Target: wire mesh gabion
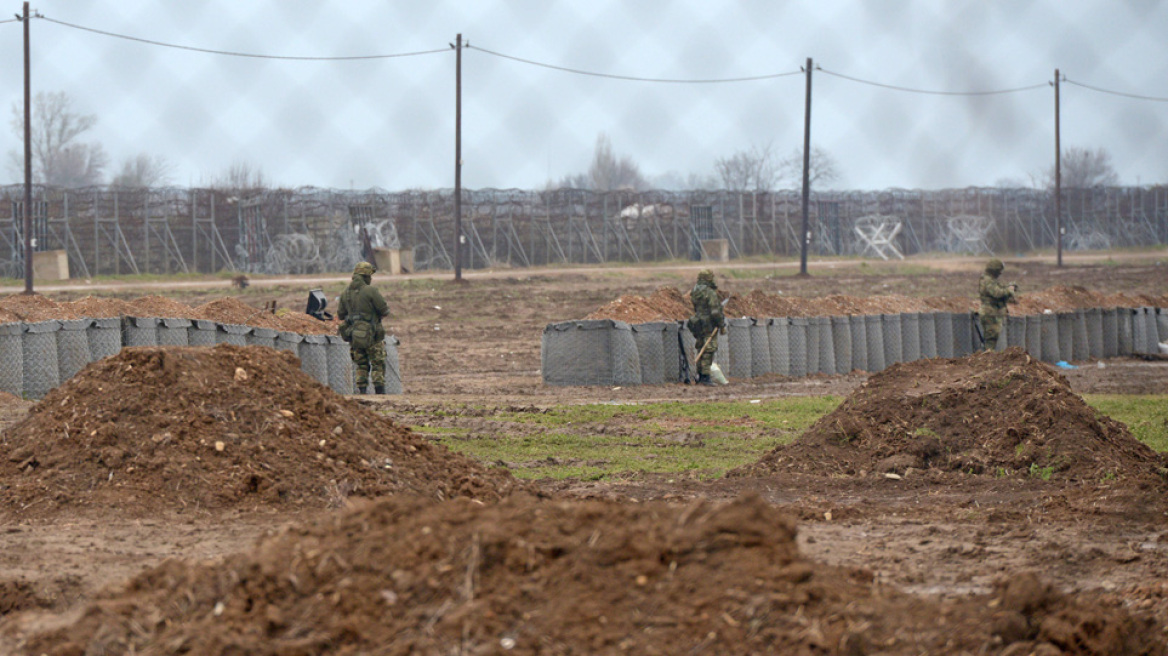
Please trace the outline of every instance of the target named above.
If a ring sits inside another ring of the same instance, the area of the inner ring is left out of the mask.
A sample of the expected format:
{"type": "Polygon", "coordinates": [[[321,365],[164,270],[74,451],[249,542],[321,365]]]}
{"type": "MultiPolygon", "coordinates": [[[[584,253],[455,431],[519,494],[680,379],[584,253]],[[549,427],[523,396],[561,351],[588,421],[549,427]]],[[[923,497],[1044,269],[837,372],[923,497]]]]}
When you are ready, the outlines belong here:
{"type": "Polygon", "coordinates": [[[924,312],[919,314],[918,331],[920,339],[920,357],[926,359],[931,359],[939,356],[937,344],[936,325],[936,313],[928,312],[924,312]]]}
{"type": "Polygon", "coordinates": [[[631,327],[627,323],[603,319],[562,322],[546,326],[541,341],[541,369],[545,385],[626,385],[639,384],[641,380],[640,363],[631,327]]]}
{"type": "Polygon", "coordinates": [[[251,331],[246,335],[247,345],[260,346],[271,348],[276,348],[276,341],[279,331],[274,329],[258,327],[253,327],[251,331]]]}
{"type": "Polygon", "coordinates": [[[23,324],[19,323],[0,324],[0,364],[0,390],[23,398],[24,392],[24,362],[22,342],[23,324]]]}
{"type": "Polygon", "coordinates": [[[218,323],[215,335],[216,343],[224,343],[239,346],[247,346],[247,335],[251,332],[252,327],[241,324],[236,324],[218,323]]]}
{"type": "Polygon", "coordinates": [[[790,325],[790,320],[787,316],[767,319],[769,347],[771,352],[772,372],[785,376],[791,376],[790,325]]]}
{"type": "Polygon", "coordinates": [[[901,315],[901,353],[904,361],[914,361],[921,358],[920,317],[920,313],[905,313],[901,315]]]}
{"type": "Polygon", "coordinates": [[[351,358],[349,345],[339,335],[326,336],[327,342],[327,374],[328,386],[340,394],[352,394],[354,390],[354,384],[355,366],[351,358]]]}
{"type": "Polygon", "coordinates": [[[766,318],[752,320],[750,330],[752,363],[751,372],[754,377],[764,376],[773,372],[773,366],[769,344],[768,323],[766,318]]]}
{"type": "Polygon", "coordinates": [[[188,328],[188,345],[193,346],[214,346],[217,342],[217,338],[218,326],[216,322],[207,320],[196,319],[191,321],[191,325],[188,328]]]}
{"type": "Polygon", "coordinates": [[[666,361],[664,357],[662,334],[667,324],[663,322],[649,322],[630,325],[637,348],[642,384],[661,384],[664,380],[664,366],[666,361]]]}
{"type": "Polygon", "coordinates": [[[867,325],[868,317],[865,315],[852,315],[849,317],[851,344],[852,368],[862,370],[868,370],[867,338],[867,325]]]}
{"type": "Polygon", "coordinates": [[[117,354],[122,348],[121,318],[113,318],[98,318],[93,320],[90,328],[86,331],[90,360],[95,361],[117,354]]]}
{"type": "Polygon", "coordinates": [[[123,317],[123,343],[127,346],[158,346],[158,326],[160,319],[153,317],[128,317],[123,317]]]}
{"type": "Polygon", "coordinates": [[[40,399],[60,383],[56,333],[60,330],[60,323],[57,319],[23,324],[22,347],[23,371],[23,396],[27,398],[40,399]]]}
{"type": "Polygon", "coordinates": [[[729,369],[725,371],[727,377],[744,378],[749,378],[753,376],[752,367],[753,361],[751,332],[754,321],[749,318],[734,318],[726,320],[727,328],[727,339],[729,347],[729,369]]]}
{"type": "Polygon", "coordinates": [[[77,320],[61,320],[61,329],[56,333],[57,345],[58,373],[58,381],[66,381],[83,368],[89,361],[89,353],[87,331],[92,323],[92,319],[79,319],[77,320]]]}
{"type": "Polygon", "coordinates": [[[852,347],[851,324],[849,317],[845,316],[834,316],[830,318],[831,324],[832,341],[834,353],[835,369],[834,373],[843,374],[850,372],[853,368],[852,359],[852,347]]]}
{"type": "Polygon", "coordinates": [[[884,334],[884,342],[885,364],[889,365],[904,361],[903,354],[902,315],[885,313],[880,316],[884,334]]]}
{"type": "Polygon", "coordinates": [[[322,385],[328,386],[329,382],[328,367],[327,337],[323,335],[305,335],[300,345],[299,354],[302,369],[322,385]]]}
{"type": "Polygon", "coordinates": [[[790,376],[795,377],[802,377],[807,375],[810,371],[808,355],[809,351],[808,336],[808,319],[801,317],[790,318],[789,336],[790,376]]]}
{"type": "Polygon", "coordinates": [[[404,390],[404,384],[399,361],[399,349],[400,341],[395,335],[388,335],[385,340],[386,364],[385,374],[386,384],[386,393],[394,395],[402,394],[404,390]]]}
{"type": "Polygon", "coordinates": [[[159,346],[188,346],[191,321],[184,318],[162,318],[157,328],[157,338],[159,346]]]}

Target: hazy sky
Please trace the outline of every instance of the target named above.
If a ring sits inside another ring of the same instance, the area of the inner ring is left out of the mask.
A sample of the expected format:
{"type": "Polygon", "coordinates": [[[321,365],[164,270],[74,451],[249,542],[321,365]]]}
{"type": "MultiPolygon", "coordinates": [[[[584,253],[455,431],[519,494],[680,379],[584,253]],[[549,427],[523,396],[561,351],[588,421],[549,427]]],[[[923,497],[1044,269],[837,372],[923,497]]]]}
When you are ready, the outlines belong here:
{"type": "MultiPolygon", "coordinates": [[[[32,21],[33,91],[67,91],[78,111],[99,117],[90,139],[101,142],[115,164],[138,153],[164,156],[174,166],[173,184],[197,186],[241,160],[259,168],[274,185],[401,189],[453,187],[455,56],[449,45],[460,31],[473,47],[463,52],[463,185],[468,188],[532,188],[587,168],[598,133],[607,133],[617,153],[631,157],[646,175],[712,173],[715,159],[763,144],[787,155],[802,145],[805,76],[800,74],[748,82],[716,84],[642,82],[574,74],[491,55],[489,51],[556,66],[619,76],[682,80],[735,78],[797,72],[809,56],[825,70],[814,72],[812,140],[836,160],[842,189],[985,187],[1006,179],[1021,181],[1053,164],[1054,68],[1070,81],[1128,94],[1168,99],[1168,3],[1153,0],[1008,0],[721,1],[695,0],[472,1],[160,0],[39,0],[30,5],[47,18],[137,38],[204,49],[284,56],[331,57],[445,50],[436,54],[357,61],[297,61],[232,57],[123,40],[42,20],[32,21]],[[950,93],[1039,87],[1008,94],[970,96],[913,93],[858,83],[827,72],[891,86],[950,93]]],[[[1168,104],[1102,93],[1066,82],[1062,86],[1062,145],[1107,148],[1123,184],[1168,183],[1168,104]]],[[[0,152],[21,148],[6,119],[21,96],[22,25],[0,23],[0,101],[5,113],[0,152]]],[[[8,0],[6,17],[21,10],[21,2],[8,0]]],[[[5,167],[0,180],[18,181],[5,167]]]]}

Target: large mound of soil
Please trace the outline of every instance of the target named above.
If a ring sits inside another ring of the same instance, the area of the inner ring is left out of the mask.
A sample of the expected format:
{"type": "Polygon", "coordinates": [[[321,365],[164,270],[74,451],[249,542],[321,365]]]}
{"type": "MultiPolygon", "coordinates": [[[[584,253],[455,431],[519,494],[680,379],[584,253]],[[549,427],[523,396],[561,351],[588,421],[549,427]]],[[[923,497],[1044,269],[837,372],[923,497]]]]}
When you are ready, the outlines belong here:
{"type": "Polygon", "coordinates": [[[833,412],[823,417],[791,444],[777,447],[757,463],[732,471],[731,475],[767,475],[789,470],[824,475],[882,473],[904,474],[910,470],[934,469],[995,476],[1023,476],[1072,481],[1128,480],[1142,484],[1161,485],[1165,458],[1134,438],[1124,425],[1099,414],[1071,390],[1065,378],[1048,365],[1036,361],[1017,347],[1002,352],[977,354],[959,359],[936,359],[899,363],[871,377],[833,412]]]}
{"type": "Polygon", "coordinates": [[[700,501],[687,506],[589,501],[549,502],[518,495],[494,505],[391,497],[263,539],[253,550],[218,562],[192,564],[170,561],[133,579],[123,590],[108,593],[71,626],[32,637],[27,653],[351,654],[355,653],[516,654],[981,653],[1015,643],[1023,654],[1043,643],[1082,654],[1165,653],[1156,630],[1121,611],[1066,598],[1028,576],[1018,576],[992,598],[946,603],[912,598],[873,584],[870,571],[829,568],[799,556],[793,520],[755,497],[720,505],[700,501]]]}
{"type": "Polygon", "coordinates": [[[173,299],[155,295],[142,297],[132,300],[88,296],[72,302],[59,302],[37,294],[29,295],[15,294],[0,298],[0,323],[19,322],[34,322],[57,319],[102,318],[114,318],[122,316],[199,319],[309,334],[336,334],[337,320],[320,321],[306,314],[281,310],[276,314],[260,308],[255,308],[234,297],[223,297],[194,308],[173,299]]]}
{"type": "MultiPolygon", "coordinates": [[[[975,283],[969,297],[934,297],[920,298],[895,295],[854,296],[838,294],[814,298],[787,296],[755,289],[744,295],[719,290],[723,298],[730,297],[725,306],[726,317],[808,317],[920,312],[975,312],[979,306],[975,283]]],[[[1047,310],[1058,312],[1095,307],[1168,307],[1168,295],[1105,294],[1077,286],[1057,286],[1031,293],[1021,293],[1019,301],[1009,310],[1015,314],[1040,314],[1047,310]]],[[[683,320],[692,315],[692,306],[687,295],[672,287],[661,287],[648,297],[633,295],[623,296],[593,311],[586,319],[612,319],[632,323],[683,320]]]]}
{"type": "Polygon", "coordinates": [[[0,463],[0,499],[7,510],[20,518],[67,508],[114,507],[130,512],[170,510],[322,507],[341,504],[348,495],[372,497],[397,492],[411,492],[440,498],[461,495],[495,499],[518,485],[505,470],[487,468],[424,439],[324,387],[301,370],[299,361],[290,353],[262,347],[238,347],[224,344],[211,348],[126,348],[119,354],[91,364],[36,404],[26,418],[1,435],[5,457],[0,463]]]}

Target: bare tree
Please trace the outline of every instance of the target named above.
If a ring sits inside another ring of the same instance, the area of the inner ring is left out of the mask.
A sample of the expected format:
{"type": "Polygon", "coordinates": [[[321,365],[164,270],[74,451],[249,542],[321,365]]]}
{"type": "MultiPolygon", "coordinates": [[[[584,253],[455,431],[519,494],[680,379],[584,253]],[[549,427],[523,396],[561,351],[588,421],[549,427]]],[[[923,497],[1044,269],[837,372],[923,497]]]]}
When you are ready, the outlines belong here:
{"type": "Polygon", "coordinates": [[[647,188],[647,182],[636,163],[628,156],[619,157],[615,154],[609,137],[602,132],[597,139],[593,159],[587,173],[565,176],[558,185],[561,188],[587,189],[597,191],[608,191],[622,189],[641,190],[647,188]]]}
{"type": "Polygon", "coordinates": [[[777,159],[771,142],[763,146],[756,145],[747,150],[737,152],[727,158],[720,158],[715,161],[715,170],[724,188],[733,191],[768,191],[775,188],[780,179],[780,164],[777,159]]]}
{"type": "MultiPolygon", "coordinates": [[[[1112,164],[1110,153],[1104,148],[1091,149],[1079,147],[1067,147],[1062,154],[1061,181],[1063,188],[1088,188],[1100,186],[1112,186],[1118,184],[1118,176],[1112,164]]],[[[1054,168],[1052,165],[1045,176],[1046,187],[1054,188],[1054,168]]]]}
{"type": "MultiPolygon", "coordinates": [[[[33,177],[36,182],[48,185],[73,188],[100,184],[108,161],[103,147],[97,142],[84,143],[79,139],[97,123],[97,116],[79,114],[73,108],[71,98],[64,92],[40,92],[33,98],[31,136],[33,177]]],[[[11,126],[23,141],[24,119],[22,106],[17,102],[13,107],[11,126]]],[[[10,161],[23,178],[23,154],[11,151],[10,161]]]]}
{"type": "Polygon", "coordinates": [[[237,160],[230,165],[227,170],[207,183],[209,188],[235,192],[249,192],[267,189],[269,184],[263,173],[261,168],[241,160],[237,160]]]}
{"type": "MultiPolygon", "coordinates": [[[[834,159],[831,155],[821,148],[813,146],[811,150],[809,180],[812,187],[816,187],[829,184],[839,179],[838,169],[834,159]]],[[[801,148],[796,148],[782,162],[780,166],[780,178],[783,183],[791,187],[799,188],[802,184],[803,166],[803,152],[801,148]]]]}
{"type": "Polygon", "coordinates": [[[120,172],[114,176],[110,183],[112,187],[135,188],[152,188],[166,186],[170,181],[170,176],[173,166],[161,155],[152,156],[144,153],[124,160],[120,172]]]}

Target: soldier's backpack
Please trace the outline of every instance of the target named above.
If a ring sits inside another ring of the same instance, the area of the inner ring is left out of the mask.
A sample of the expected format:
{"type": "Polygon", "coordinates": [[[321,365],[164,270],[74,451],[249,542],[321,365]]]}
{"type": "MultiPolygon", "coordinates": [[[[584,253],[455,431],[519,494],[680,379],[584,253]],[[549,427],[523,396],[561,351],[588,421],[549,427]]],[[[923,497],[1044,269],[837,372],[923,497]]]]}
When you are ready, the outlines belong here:
{"type": "Polygon", "coordinates": [[[346,342],[352,342],[353,322],[349,319],[344,320],[338,327],[338,335],[346,342]]]}

